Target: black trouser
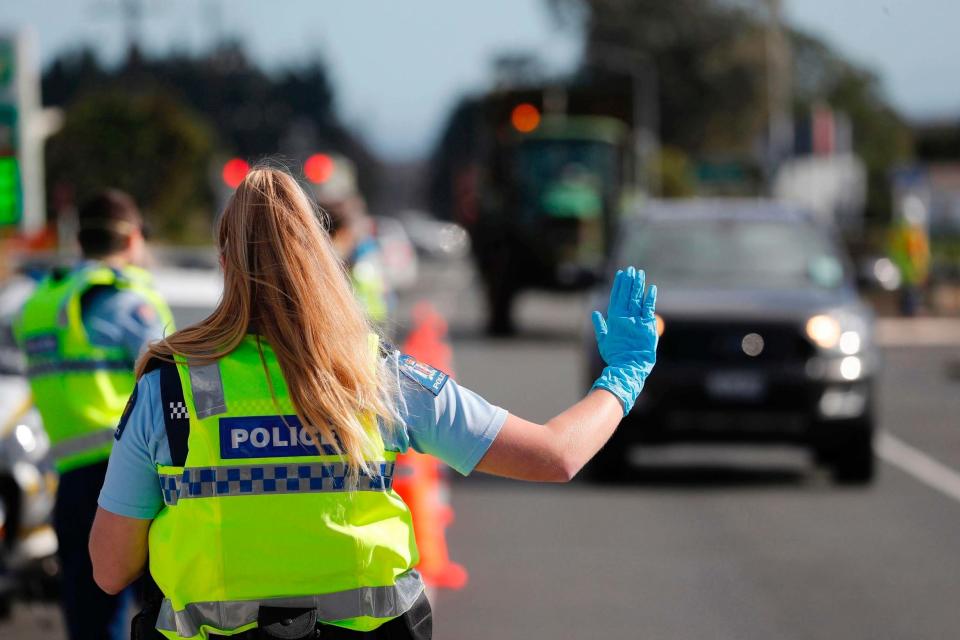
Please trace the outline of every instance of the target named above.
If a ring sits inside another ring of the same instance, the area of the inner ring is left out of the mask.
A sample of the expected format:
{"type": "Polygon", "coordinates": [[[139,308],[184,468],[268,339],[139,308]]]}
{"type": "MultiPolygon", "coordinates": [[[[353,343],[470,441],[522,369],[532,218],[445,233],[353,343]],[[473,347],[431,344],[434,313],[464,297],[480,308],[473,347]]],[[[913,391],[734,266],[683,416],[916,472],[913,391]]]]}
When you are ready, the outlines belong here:
{"type": "Polygon", "coordinates": [[[126,614],[132,597],[128,590],[114,597],[105,593],[94,583],[88,547],[88,540],[97,506],[97,500],[106,472],[107,462],[103,461],[64,473],[60,477],[53,517],[54,528],[57,533],[62,574],[61,603],[70,640],[118,640],[126,636],[127,619],[126,614]]]}
{"type": "MultiPolygon", "coordinates": [[[[283,638],[294,640],[432,640],[432,611],[426,594],[422,594],[405,614],[386,623],[374,631],[360,632],[323,624],[317,625],[316,629],[306,635],[296,636],[270,634],[266,628],[256,629],[236,635],[229,636],[229,640],[271,640],[275,638],[283,638]]],[[[142,616],[149,616],[151,620],[156,620],[156,612],[149,613],[145,611],[134,620],[132,640],[148,640],[161,637],[157,631],[152,635],[145,633],[142,616]]],[[[286,614],[276,608],[264,608],[261,613],[261,627],[268,616],[272,620],[282,620],[286,614]]],[[[210,634],[211,640],[228,637],[210,634]]]]}

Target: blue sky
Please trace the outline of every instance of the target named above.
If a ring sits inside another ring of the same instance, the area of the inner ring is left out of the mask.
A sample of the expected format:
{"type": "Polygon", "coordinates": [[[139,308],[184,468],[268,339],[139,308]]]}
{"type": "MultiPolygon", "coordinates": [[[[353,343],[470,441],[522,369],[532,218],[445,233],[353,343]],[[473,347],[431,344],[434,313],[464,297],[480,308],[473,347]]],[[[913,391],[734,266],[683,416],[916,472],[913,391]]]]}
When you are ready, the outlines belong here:
{"type": "MultiPolygon", "coordinates": [[[[542,0],[484,0],[480,2],[433,0],[287,0],[269,3],[256,0],[145,0],[144,41],[149,52],[161,52],[174,48],[200,51],[222,34],[242,38],[254,58],[269,67],[319,54],[330,64],[343,120],[358,127],[378,151],[392,157],[412,157],[428,150],[445,115],[461,92],[485,88],[490,80],[490,58],[497,52],[507,50],[536,52],[553,70],[572,68],[580,54],[577,34],[558,30],[542,0]]],[[[960,90],[953,81],[960,73],[960,41],[956,34],[960,18],[960,0],[785,0],[789,21],[823,37],[846,54],[877,70],[893,103],[910,117],[960,116],[960,90]]],[[[62,49],[92,43],[106,59],[115,60],[125,48],[118,0],[0,0],[0,29],[27,27],[33,29],[40,58],[45,64],[62,49]]]]}

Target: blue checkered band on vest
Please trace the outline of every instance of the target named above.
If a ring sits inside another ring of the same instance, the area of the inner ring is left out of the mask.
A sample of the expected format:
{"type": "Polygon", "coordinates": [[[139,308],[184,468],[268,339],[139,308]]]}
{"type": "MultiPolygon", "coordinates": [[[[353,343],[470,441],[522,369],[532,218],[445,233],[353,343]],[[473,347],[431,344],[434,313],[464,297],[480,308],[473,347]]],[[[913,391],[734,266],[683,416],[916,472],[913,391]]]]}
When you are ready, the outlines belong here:
{"type": "Polygon", "coordinates": [[[347,479],[347,465],[339,462],[331,463],[250,465],[212,467],[187,467],[179,474],[160,474],[159,478],[166,505],[171,506],[183,499],[221,497],[270,493],[322,492],[355,490],[366,491],[382,491],[391,489],[393,481],[395,462],[371,462],[377,475],[361,473],[356,487],[352,487],[347,479]]]}

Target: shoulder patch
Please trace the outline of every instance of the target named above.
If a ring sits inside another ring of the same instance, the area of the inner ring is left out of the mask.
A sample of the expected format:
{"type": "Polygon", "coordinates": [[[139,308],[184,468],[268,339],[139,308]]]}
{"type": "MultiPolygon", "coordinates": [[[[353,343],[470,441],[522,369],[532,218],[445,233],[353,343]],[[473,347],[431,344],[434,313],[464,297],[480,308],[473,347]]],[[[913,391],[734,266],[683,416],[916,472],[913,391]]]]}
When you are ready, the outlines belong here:
{"type": "Polygon", "coordinates": [[[399,369],[404,375],[429,391],[435,396],[438,396],[443,387],[449,379],[449,375],[406,354],[400,354],[399,359],[399,369]]]}
{"type": "Polygon", "coordinates": [[[136,384],[126,404],[115,432],[114,439],[119,441],[124,431],[130,415],[137,401],[138,390],[139,384],[136,384]]]}
{"type": "Polygon", "coordinates": [[[136,316],[143,324],[148,325],[154,323],[157,319],[158,315],[154,307],[147,303],[143,303],[138,306],[134,312],[136,316]]]}

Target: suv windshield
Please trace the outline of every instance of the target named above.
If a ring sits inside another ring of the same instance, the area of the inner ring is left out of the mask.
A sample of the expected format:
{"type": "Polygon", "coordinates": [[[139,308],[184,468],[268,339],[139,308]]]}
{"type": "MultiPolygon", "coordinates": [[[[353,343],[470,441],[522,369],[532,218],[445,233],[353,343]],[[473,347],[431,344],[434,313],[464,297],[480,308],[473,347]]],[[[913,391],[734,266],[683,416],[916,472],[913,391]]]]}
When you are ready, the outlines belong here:
{"type": "Polygon", "coordinates": [[[655,281],[665,284],[711,287],[759,288],[836,288],[844,282],[844,262],[833,242],[814,227],[802,224],[772,221],[686,220],[682,221],[657,221],[634,227],[624,245],[621,262],[643,266],[655,281]]]}

